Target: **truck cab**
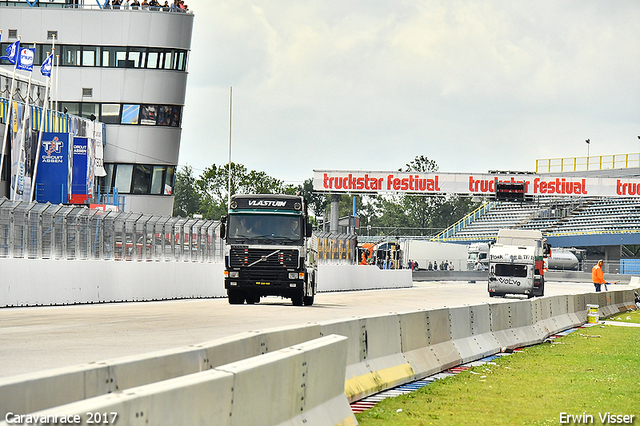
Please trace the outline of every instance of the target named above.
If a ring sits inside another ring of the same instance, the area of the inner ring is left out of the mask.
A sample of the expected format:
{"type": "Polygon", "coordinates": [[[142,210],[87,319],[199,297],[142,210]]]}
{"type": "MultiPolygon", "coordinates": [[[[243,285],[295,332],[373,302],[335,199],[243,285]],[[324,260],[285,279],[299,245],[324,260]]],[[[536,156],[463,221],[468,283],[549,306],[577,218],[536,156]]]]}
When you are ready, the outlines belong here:
{"type": "Polygon", "coordinates": [[[499,230],[498,237],[495,244],[490,247],[489,258],[488,291],[490,297],[501,296],[508,294],[522,294],[531,297],[544,295],[544,249],[541,231],[527,230],[499,230]]]}
{"type": "Polygon", "coordinates": [[[291,299],[295,306],[312,305],[316,291],[316,281],[317,269],[316,258],[311,251],[309,242],[312,232],[308,219],[306,202],[302,196],[284,195],[260,194],[258,195],[236,195],[231,198],[228,215],[221,218],[221,235],[225,242],[225,275],[224,282],[230,304],[259,303],[262,296],[278,296],[291,299]]]}

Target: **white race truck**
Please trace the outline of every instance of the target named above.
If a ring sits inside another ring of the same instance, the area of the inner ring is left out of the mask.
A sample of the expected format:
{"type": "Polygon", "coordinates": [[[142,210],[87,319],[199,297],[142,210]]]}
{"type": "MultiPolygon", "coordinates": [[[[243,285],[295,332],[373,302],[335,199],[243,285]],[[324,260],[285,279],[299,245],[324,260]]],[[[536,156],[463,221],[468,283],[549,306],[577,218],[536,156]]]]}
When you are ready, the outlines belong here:
{"type": "Polygon", "coordinates": [[[467,270],[488,270],[488,265],[489,243],[473,243],[468,246],[467,253],[467,270]]]}
{"type": "Polygon", "coordinates": [[[544,268],[545,246],[541,232],[534,230],[518,230],[505,229],[499,230],[496,243],[490,247],[489,258],[488,291],[491,297],[500,296],[507,294],[523,294],[531,297],[544,295],[544,268]]]}

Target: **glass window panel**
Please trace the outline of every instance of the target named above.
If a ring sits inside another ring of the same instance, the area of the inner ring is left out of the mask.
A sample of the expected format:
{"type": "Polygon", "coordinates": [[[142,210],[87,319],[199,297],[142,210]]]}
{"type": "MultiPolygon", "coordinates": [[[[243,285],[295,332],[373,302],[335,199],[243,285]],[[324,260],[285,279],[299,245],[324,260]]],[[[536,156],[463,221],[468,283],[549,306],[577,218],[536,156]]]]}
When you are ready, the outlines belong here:
{"type": "Polygon", "coordinates": [[[157,118],[157,112],[158,106],[154,105],[144,105],[141,107],[140,122],[143,125],[155,125],[157,118]]]}
{"type": "Polygon", "coordinates": [[[144,68],[146,64],[146,48],[138,48],[130,47],[129,50],[129,54],[128,58],[130,62],[134,68],[144,68]]]}
{"type": "Polygon", "coordinates": [[[76,102],[60,102],[58,107],[60,111],[64,112],[65,108],[67,109],[67,114],[71,115],[80,116],[80,103],[76,102]]]}
{"type": "Polygon", "coordinates": [[[116,53],[119,49],[116,47],[101,47],[102,55],[102,60],[101,67],[116,67],[116,53]]]}
{"type": "Polygon", "coordinates": [[[99,117],[99,104],[95,103],[82,103],[81,106],[81,117],[85,118],[90,119],[90,116],[93,114],[95,118],[99,117]]]}
{"type": "MultiPolygon", "coordinates": [[[[36,49],[34,61],[34,65],[42,65],[42,63],[52,51],[52,47],[51,44],[37,44],[36,49]]],[[[2,54],[6,53],[4,49],[1,50],[2,54]]],[[[56,50],[59,51],[59,47],[57,47],[56,50]]]]}
{"type": "Polygon", "coordinates": [[[97,46],[82,46],[82,65],[84,66],[93,67],[98,65],[99,49],[97,46]]]}
{"type": "Polygon", "coordinates": [[[120,194],[130,193],[131,187],[131,183],[133,171],[133,165],[123,164],[119,164],[116,168],[114,187],[117,189],[120,194]]]}
{"type": "Polygon", "coordinates": [[[69,66],[77,66],[81,65],[80,61],[81,55],[81,46],[75,46],[63,45],[62,48],[62,65],[69,66]]]}
{"type": "Polygon", "coordinates": [[[174,56],[174,52],[172,51],[166,51],[165,54],[164,60],[164,64],[163,68],[166,69],[173,69],[174,56]]]}
{"type": "Polygon", "coordinates": [[[127,55],[126,48],[120,48],[120,49],[116,51],[116,59],[117,67],[122,68],[132,68],[133,66],[133,61],[127,60],[127,55]]]}
{"type": "MultiPolygon", "coordinates": [[[[113,170],[115,166],[112,164],[104,164],[104,169],[107,173],[107,174],[104,178],[104,185],[108,188],[110,193],[113,186],[113,170]]],[[[103,192],[106,192],[106,188],[105,191],[103,192]]]]}
{"type": "Polygon", "coordinates": [[[136,164],[134,169],[133,182],[133,194],[148,194],[150,189],[152,166],[147,165],[136,164]]]}
{"type": "Polygon", "coordinates": [[[177,69],[181,71],[185,71],[184,64],[185,51],[180,51],[179,53],[178,51],[177,62],[177,69]]]}
{"type": "Polygon", "coordinates": [[[150,48],[148,55],[148,59],[146,67],[150,69],[154,69],[158,68],[158,64],[160,60],[162,52],[157,50],[151,49],[150,48]]]}
{"type": "Polygon", "coordinates": [[[151,186],[151,194],[158,195],[162,195],[163,191],[164,175],[166,168],[166,166],[154,166],[153,169],[152,179],[151,186]]]}
{"type": "Polygon", "coordinates": [[[140,105],[136,105],[124,104],[123,106],[121,124],[139,124],[139,115],[140,105]]]}
{"type": "Polygon", "coordinates": [[[102,104],[102,111],[100,117],[100,121],[107,124],[120,124],[120,104],[102,104]]]}
{"type": "Polygon", "coordinates": [[[175,167],[170,165],[167,169],[165,179],[164,194],[167,195],[171,195],[173,194],[175,167]]]}
{"type": "Polygon", "coordinates": [[[171,106],[161,106],[159,107],[158,118],[158,125],[163,126],[168,126],[171,124],[172,108],[171,106]]]}
{"type": "Polygon", "coordinates": [[[181,107],[172,107],[172,112],[171,121],[170,125],[173,127],[179,127],[180,125],[181,111],[181,107]]]}

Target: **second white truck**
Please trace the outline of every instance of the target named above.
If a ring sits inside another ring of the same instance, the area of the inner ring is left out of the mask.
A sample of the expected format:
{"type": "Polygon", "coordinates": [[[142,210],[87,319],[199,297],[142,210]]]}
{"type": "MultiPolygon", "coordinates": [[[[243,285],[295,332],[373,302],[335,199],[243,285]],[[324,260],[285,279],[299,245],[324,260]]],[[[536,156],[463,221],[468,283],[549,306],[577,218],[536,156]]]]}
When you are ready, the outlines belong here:
{"type": "Polygon", "coordinates": [[[534,230],[518,230],[505,229],[499,230],[496,243],[490,247],[489,256],[488,291],[491,297],[500,296],[507,294],[523,294],[530,298],[544,295],[544,268],[545,246],[541,232],[534,230]]]}

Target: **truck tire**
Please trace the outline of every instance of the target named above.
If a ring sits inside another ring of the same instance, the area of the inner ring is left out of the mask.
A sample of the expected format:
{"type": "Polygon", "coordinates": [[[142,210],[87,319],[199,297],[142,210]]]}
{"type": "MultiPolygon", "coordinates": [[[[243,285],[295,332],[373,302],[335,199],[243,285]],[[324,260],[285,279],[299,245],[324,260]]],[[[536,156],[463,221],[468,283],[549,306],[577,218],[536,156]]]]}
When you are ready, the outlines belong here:
{"type": "Polygon", "coordinates": [[[247,294],[245,298],[247,304],[256,304],[260,303],[260,296],[257,294],[247,294]]]}
{"type": "Polygon", "coordinates": [[[231,290],[231,288],[228,292],[228,296],[229,304],[236,305],[243,304],[244,302],[244,296],[242,292],[238,290],[231,290]]]}
{"type": "Polygon", "coordinates": [[[304,296],[303,298],[303,302],[305,306],[312,306],[314,302],[314,295],[310,295],[312,296],[304,296]]]}
{"type": "Polygon", "coordinates": [[[292,304],[295,306],[303,306],[303,299],[304,299],[302,290],[298,292],[294,293],[291,298],[292,300],[292,304]]]}

